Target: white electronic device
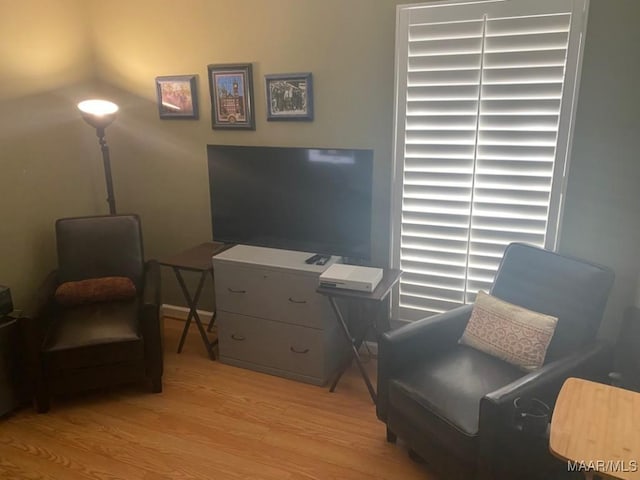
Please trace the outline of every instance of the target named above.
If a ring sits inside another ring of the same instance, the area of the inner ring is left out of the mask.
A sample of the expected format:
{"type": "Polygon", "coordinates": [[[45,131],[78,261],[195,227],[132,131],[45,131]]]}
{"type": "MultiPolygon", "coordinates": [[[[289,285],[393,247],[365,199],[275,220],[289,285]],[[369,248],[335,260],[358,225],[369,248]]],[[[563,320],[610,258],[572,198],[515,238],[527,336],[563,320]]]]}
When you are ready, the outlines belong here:
{"type": "Polygon", "coordinates": [[[366,292],[373,292],[383,277],[383,270],[379,268],[366,267],[341,264],[333,264],[319,276],[319,286],[361,291],[366,292]]]}

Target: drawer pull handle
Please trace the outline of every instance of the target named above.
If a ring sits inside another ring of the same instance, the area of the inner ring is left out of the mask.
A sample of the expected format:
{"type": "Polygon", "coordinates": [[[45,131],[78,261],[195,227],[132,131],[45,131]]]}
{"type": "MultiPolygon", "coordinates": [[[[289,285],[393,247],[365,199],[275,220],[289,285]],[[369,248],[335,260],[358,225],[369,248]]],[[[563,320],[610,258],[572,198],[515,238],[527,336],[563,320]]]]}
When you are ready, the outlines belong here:
{"type": "Polygon", "coordinates": [[[231,293],[238,294],[242,294],[246,293],[246,290],[235,290],[231,288],[228,287],[228,291],[231,293]]]}
{"type": "Polygon", "coordinates": [[[304,350],[298,350],[291,346],[290,349],[291,352],[299,354],[305,354],[309,352],[309,350],[308,348],[304,350]]]}
{"type": "Polygon", "coordinates": [[[238,341],[243,341],[247,338],[241,335],[232,334],[231,337],[233,340],[238,341]]]}
{"type": "Polygon", "coordinates": [[[296,304],[305,304],[308,302],[305,300],[296,300],[291,297],[288,298],[289,302],[296,304]]]}

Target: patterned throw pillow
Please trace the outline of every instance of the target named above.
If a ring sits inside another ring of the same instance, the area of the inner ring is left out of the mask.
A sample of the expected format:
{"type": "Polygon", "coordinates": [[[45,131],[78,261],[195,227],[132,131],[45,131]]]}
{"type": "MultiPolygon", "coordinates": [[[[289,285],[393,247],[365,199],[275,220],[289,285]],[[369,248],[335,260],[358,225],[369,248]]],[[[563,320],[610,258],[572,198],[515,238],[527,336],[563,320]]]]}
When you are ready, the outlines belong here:
{"type": "Polygon", "coordinates": [[[481,291],[477,295],[471,317],[459,342],[515,365],[526,371],[534,371],[543,365],[547,349],[553,336],[558,318],[529,310],[509,303],[481,291]]]}
{"type": "Polygon", "coordinates": [[[60,285],[57,289],[54,296],[58,303],[65,306],[72,306],[100,302],[124,300],[130,299],[136,296],[136,287],[130,278],[126,277],[104,277],[72,282],[67,282],[60,285]]]}

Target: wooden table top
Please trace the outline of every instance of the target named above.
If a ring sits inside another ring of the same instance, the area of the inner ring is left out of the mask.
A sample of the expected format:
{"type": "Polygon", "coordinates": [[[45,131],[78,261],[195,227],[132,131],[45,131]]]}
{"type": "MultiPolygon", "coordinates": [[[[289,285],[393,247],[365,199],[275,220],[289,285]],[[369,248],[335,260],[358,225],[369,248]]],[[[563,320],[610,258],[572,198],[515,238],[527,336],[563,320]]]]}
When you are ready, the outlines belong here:
{"type": "Polygon", "coordinates": [[[165,258],[163,258],[158,261],[161,265],[179,268],[179,269],[195,271],[207,271],[213,268],[211,259],[215,255],[229,248],[231,245],[218,242],[206,242],[165,258]]]}
{"type": "Polygon", "coordinates": [[[562,459],[574,462],[583,463],[605,478],[628,480],[640,480],[640,393],[575,378],[568,378],[564,384],[558,397],[553,414],[550,433],[550,449],[553,454],[562,459]]]}

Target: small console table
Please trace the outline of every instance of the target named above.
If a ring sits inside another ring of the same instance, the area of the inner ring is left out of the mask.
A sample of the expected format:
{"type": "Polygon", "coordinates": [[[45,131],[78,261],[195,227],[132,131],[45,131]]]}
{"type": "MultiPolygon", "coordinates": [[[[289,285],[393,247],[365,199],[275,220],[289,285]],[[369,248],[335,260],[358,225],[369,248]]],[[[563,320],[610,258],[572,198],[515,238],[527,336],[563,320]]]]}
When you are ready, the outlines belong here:
{"type": "MultiPolygon", "coordinates": [[[[197,307],[206,278],[209,274],[214,279],[212,257],[227,249],[229,245],[217,242],[206,242],[174,255],[160,260],[160,265],[171,267],[175,274],[189,309],[187,320],[181,336],[177,352],[181,354],[192,319],[195,321],[206,350],[211,359],[215,359],[214,347],[217,343],[217,339],[211,343],[208,339],[207,334],[197,311],[197,307]],[[200,273],[200,279],[194,294],[190,293],[183,278],[182,271],[187,271],[200,273]]],[[[214,311],[211,321],[208,326],[209,332],[215,320],[216,312],[214,311]]]]}
{"type": "Polygon", "coordinates": [[[318,287],[315,292],[327,296],[337,321],[347,341],[350,345],[352,355],[338,372],[329,390],[334,391],[340,379],[353,360],[356,362],[374,404],[377,400],[376,392],[362,363],[358,350],[371,327],[377,332],[377,319],[383,319],[383,327],[385,331],[390,329],[388,312],[383,312],[383,302],[399,279],[402,271],[393,269],[384,269],[381,281],[373,292],[364,292],[353,290],[325,287],[318,287]],[[337,299],[342,299],[376,305],[376,315],[366,319],[357,319],[366,322],[365,328],[360,328],[360,335],[355,335],[349,327],[337,303],[337,299]]]}

